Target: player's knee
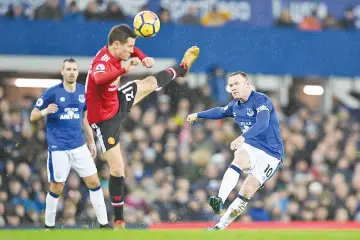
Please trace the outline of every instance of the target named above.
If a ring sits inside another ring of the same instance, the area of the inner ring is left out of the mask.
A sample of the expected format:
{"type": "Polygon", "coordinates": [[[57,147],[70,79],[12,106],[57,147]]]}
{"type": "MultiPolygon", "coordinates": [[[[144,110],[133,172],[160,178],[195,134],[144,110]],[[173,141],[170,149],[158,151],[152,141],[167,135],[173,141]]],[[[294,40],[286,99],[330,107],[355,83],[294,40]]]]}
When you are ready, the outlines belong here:
{"type": "Polygon", "coordinates": [[[124,177],[125,175],[125,173],[123,168],[110,168],[110,173],[112,176],[119,177],[124,177]]]}
{"type": "Polygon", "coordinates": [[[253,195],[255,191],[255,189],[250,185],[245,185],[245,186],[243,185],[240,190],[240,194],[244,197],[248,199],[250,199],[253,195]]]}
{"type": "Polygon", "coordinates": [[[98,177],[96,176],[97,177],[93,177],[90,179],[89,180],[87,184],[87,186],[89,189],[93,189],[99,187],[100,185],[100,181],[98,177]]]}
{"type": "Polygon", "coordinates": [[[62,192],[64,187],[64,183],[52,182],[54,183],[51,183],[50,187],[50,191],[58,195],[60,195],[62,192]]]}
{"type": "Polygon", "coordinates": [[[236,165],[239,166],[241,165],[241,162],[239,158],[234,158],[233,162],[231,163],[236,165]]]}
{"type": "Polygon", "coordinates": [[[157,80],[154,76],[149,76],[147,77],[141,81],[141,83],[144,87],[144,89],[149,90],[154,90],[158,87],[157,80]]]}
{"type": "Polygon", "coordinates": [[[113,161],[109,162],[110,173],[112,176],[121,177],[125,175],[124,169],[124,165],[122,161],[118,160],[119,161],[113,161]]]}
{"type": "Polygon", "coordinates": [[[234,159],[232,163],[238,166],[242,171],[247,170],[251,167],[250,163],[249,156],[246,151],[242,151],[240,152],[235,154],[235,155],[234,159]]]}

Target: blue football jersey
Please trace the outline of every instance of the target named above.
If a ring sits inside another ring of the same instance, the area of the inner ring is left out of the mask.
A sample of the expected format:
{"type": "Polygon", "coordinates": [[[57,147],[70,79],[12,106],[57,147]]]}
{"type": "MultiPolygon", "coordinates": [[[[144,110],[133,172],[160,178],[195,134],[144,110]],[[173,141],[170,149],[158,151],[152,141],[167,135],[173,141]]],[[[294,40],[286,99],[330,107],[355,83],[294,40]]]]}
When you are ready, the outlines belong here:
{"type": "Polygon", "coordinates": [[[268,96],[262,93],[252,91],[247,101],[245,102],[234,100],[226,106],[222,108],[223,114],[228,117],[233,117],[243,133],[247,132],[251,127],[255,124],[257,115],[261,111],[269,111],[270,113],[269,125],[266,129],[255,137],[245,138],[245,142],[252,146],[262,150],[268,154],[280,160],[284,159],[284,149],[283,142],[281,137],[279,120],[275,109],[272,102],[268,96]]]}
{"type": "Polygon", "coordinates": [[[40,110],[46,109],[49,104],[57,104],[58,108],[57,112],[46,116],[46,134],[48,145],[50,151],[56,151],[71,150],[79,147],[85,144],[85,140],[82,131],[83,111],[86,111],[85,94],[85,87],[80,84],[76,84],[76,88],[75,92],[70,92],[66,91],[62,83],[61,83],[46,90],[37,101],[34,107],[40,110]]]}

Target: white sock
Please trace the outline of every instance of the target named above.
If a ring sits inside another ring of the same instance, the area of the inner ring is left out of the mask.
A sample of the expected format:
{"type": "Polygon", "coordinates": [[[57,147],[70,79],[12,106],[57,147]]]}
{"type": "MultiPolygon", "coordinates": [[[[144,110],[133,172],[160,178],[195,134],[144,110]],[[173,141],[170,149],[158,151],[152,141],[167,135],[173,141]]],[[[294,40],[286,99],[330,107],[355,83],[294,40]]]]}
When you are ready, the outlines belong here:
{"type": "Polygon", "coordinates": [[[218,224],[215,225],[219,227],[222,229],[226,228],[229,224],[235,220],[244,210],[247,205],[249,200],[243,197],[239,194],[237,198],[234,200],[225,213],[221,218],[218,224]]]}
{"type": "Polygon", "coordinates": [[[239,177],[241,172],[240,168],[236,165],[235,164],[231,164],[229,168],[226,171],[223,177],[219,191],[218,197],[220,197],[224,203],[233,189],[234,189],[238,182],[239,177]]]}
{"type": "Polygon", "coordinates": [[[91,202],[93,206],[99,223],[102,225],[108,224],[108,220],[106,206],[105,204],[103,192],[100,186],[98,188],[92,189],[90,190],[89,188],[90,198],[91,202]]]}
{"type": "Polygon", "coordinates": [[[58,198],[59,196],[49,191],[46,197],[46,201],[45,216],[45,222],[46,226],[53,227],[55,226],[55,222],[57,209],[58,202],[59,198],[58,198]]]}

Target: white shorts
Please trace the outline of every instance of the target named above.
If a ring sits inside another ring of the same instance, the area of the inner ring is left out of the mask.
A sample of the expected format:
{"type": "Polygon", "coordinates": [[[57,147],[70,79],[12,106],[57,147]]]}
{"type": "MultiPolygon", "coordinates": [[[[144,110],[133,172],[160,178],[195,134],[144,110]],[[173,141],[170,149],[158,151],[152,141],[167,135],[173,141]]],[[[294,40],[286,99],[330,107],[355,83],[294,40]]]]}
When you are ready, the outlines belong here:
{"type": "Polygon", "coordinates": [[[247,174],[252,174],[255,178],[259,180],[260,184],[262,185],[269,179],[273,176],[278,169],[280,165],[281,161],[259,149],[252,146],[246,143],[243,143],[239,149],[235,151],[234,155],[236,156],[237,152],[240,150],[244,150],[249,154],[250,158],[250,167],[247,171],[242,171],[247,174]]]}
{"type": "Polygon", "coordinates": [[[70,172],[71,168],[72,168],[78,173],[80,177],[87,177],[97,173],[95,163],[88,148],[85,143],[84,145],[75,149],[62,151],[49,151],[48,154],[47,164],[48,182],[65,182],[70,172]]]}

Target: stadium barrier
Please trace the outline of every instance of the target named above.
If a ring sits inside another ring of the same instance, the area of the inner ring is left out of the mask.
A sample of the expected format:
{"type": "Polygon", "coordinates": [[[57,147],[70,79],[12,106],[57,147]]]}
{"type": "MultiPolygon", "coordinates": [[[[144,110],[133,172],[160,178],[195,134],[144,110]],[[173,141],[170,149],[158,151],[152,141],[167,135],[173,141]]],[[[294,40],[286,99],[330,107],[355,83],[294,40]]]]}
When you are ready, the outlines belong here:
{"type": "MultiPolygon", "coordinates": [[[[192,72],[207,72],[210,63],[219,65],[229,71],[239,71],[239,67],[244,71],[250,73],[275,74],[280,75],[288,74],[300,76],[311,75],[327,76],[331,75],[356,77],[360,75],[359,61],[360,52],[360,31],[346,31],[301,32],[295,29],[290,30],[269,28],[242,28],[237,26],[218,28],[206,28],[199,26],[182,26],[170,24],[163,24],[160,31],[156,37],[148,39],[138,39],[137,44],[148,55],[157,58],[168,58],[180,60],[187,48],[196,44],[201,48],[201,53],[199,58],[192,68],[192,72]]],[[[37,22],[15,21],[7,21],[3,20],[0,25],[0,32],[6,33],[6,38],[0,38],[0,55],[38,55],[61,56],[94,56],[98,50],[106,44],[107,34],[114,23],[94,23],[96,22],[76,24],[69,22],[53,22],[41,21],[37,22]],[[27,43],[23,44],[25,38],[27,43]]]]}

